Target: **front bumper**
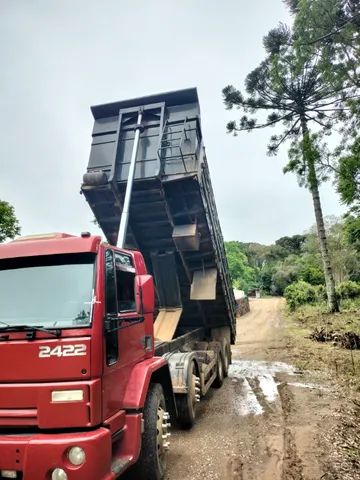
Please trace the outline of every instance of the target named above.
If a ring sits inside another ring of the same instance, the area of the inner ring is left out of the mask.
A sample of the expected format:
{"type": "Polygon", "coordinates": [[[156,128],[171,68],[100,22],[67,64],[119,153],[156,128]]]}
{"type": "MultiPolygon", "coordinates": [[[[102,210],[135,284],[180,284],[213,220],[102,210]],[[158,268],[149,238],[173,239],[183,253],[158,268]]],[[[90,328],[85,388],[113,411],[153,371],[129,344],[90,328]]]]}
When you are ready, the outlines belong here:
{"type": "Polygon", "coordinates": [[[112,480],[116,477],[111,472],[112,448],[110,430],[101,427],[93,431],[85,432],[46,434],[42,433],[32,434],[0,434],[0,470],[16,470],[20,479],[25,480],[50,480],[52,471],[58,467],[64,469],[68,475],[68,480],[112,480]],[[86,454],[86,460],[83,465],[76,467],[70,464],[67,457],[67,450],[73,446],[79,446],[83,448],[86,454]]]}

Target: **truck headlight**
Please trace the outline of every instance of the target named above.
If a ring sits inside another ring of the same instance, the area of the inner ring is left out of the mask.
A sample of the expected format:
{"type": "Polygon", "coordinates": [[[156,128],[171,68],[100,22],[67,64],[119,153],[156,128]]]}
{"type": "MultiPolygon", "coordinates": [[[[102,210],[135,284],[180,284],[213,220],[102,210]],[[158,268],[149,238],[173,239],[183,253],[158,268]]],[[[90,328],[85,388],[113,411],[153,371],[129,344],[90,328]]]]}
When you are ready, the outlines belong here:
{"type": "Polygon", "coordinates": [[[77,446],[70,448],[68,452],[68,458],[71,464],[75,466],[79,466],[83,464],[85,462],[86,458],[85,451],[80,447],[77,446]]]}
{"type": "Polygon", "coordinates": [[[57,468],[53,470],[51,477],[52,480],[68,480],[68,477],[65,471],[64,470],[60,468],[57,468]]]}
{"type": "Polygon", "coordinates": [[[78,401],[82,401],[84,398],[84,394],[83,390],[63,390],[61,391],[52,391],[51,394],[51,401],[54,402],[65,402],[78,401]]]}

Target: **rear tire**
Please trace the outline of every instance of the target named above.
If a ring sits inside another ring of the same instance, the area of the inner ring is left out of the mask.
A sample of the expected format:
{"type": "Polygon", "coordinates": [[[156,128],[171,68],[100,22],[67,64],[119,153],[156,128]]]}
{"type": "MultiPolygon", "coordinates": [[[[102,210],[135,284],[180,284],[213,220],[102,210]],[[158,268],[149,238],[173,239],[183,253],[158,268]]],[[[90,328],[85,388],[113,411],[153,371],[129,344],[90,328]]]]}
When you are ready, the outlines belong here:
{"type": "Polygon", "coordinates": [[[177,421],[179,425],[182,429],[189,429],[193,426],[195,422],[196,412],[196,402],[197,404],[196,395],[197,381],[196,369],[194,361],[191,361],[189,365],[187,376],[187,382],[188,392],[185,394],[177,394],[175,398],[176,401],[177,411],[178,412],[177,421]]]}
{"type": "Polygon", "coordinates": [[[221,352],[220,351],[218,355],[217,368],[217,375],[213,383],[213,385],[215,388],[219,388],[223,385],[224,377],[224,363],[223,356],[221,352]]]}
{"type": "Polygon", "coordinates": [[[167,462],[167,439],[163,437],[167,435],[167,427],[163,427],[167,422],[166,407],[165,399],[162,386],[159,384],[151,384],[148,393],[143,412],[144,426],[144,432],[142,438],[142,443],[140,455],[138,460],[129,473],[131,474],[131,478],[138,480],[163,480],[167,462]]]}
{"type": "Polygon", "coordinates": [[[225,379],[228,375],[228,373],[229,367],[231,363],[231,348],[227,341],[224,350],[224,357],[223,355],[224,360],[223,365],[224,375],[225,379]]]}

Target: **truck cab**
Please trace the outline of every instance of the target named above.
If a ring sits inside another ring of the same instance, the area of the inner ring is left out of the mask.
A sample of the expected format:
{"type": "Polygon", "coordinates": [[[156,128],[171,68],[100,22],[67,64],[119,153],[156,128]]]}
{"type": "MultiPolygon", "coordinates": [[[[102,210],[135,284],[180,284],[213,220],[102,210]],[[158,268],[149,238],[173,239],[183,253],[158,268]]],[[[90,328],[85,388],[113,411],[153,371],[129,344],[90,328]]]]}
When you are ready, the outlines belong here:
{"type": "Polygon", "coordinates": [[[137,460],[141,448],[142,411],[150,384],[155,374],[171,404],[171,384],[168,366],[164,358],[154,356],[153,322],[154,300],[153,278],[147,272],[140,252],[123,250],[101,242],[101,238],[86,233],[79,237],[63,234],[56,234],[24,238],[0,246],[0,287],[1,291],[0,320],[0,461],[0,478],[14,478],[26,480],[64,480],[68,479],[107,480],[113,479],[137,460]]]}
{"type": "Polygon", "coordinates": [[[0,246],[0,428],[0,480],[11,478],[26,480],[113,480],[129,469],[136,480],[160,480],[164,479],[169,441],[170,420],[183,428],[191,428],[195,421],[197,404],[210,388],[221,386],[231,361],[230,344],[234,342],[236,333],[235,301],[202,138],[199,101],[196,89],[185,89],[92,107],[94,122],[89,163],[80,188],[108,242],[104,243],[99,236],[52,234],[24,237],[0,246]]]}

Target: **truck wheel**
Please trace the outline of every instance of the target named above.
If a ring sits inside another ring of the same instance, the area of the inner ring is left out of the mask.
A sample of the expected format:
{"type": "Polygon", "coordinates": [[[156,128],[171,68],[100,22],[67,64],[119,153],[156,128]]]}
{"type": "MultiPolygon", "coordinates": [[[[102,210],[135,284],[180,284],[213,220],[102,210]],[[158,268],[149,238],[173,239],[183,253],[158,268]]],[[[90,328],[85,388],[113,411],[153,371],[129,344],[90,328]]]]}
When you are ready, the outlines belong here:
{"type": "Polygon", "coordinates": [[[213,383],[213,385],[215,388],[219,388],[222,386],[224,379],[224,362],[222,353],[221,352],[218,354],[217,369],[217,375],[213,383]]]}
{"type": "Polygon", "coordinates": [[[200,399],[200,380],[196,373],[196,368],[193,360],[189,365],[187,377],[187,381],[188,391],[186,394],[179,394],[175,397],[178,415],[177,417],[177,421],[180,427],[184,429],[189,429],[193,426],[195,422],[196,412],[196,404],[200,399]]]}
{"type": "Polygon", "coordinates": [[[227,377],[228,375],[229,366],[231,363],[231,348],[227,341],[224,350],[224,354],[223,359],[224,357],[223,367],[224,373],[224,377],[227,377]]]}
{"type": "Polygon", "coordinates": [[[166,410],[165,398],[161,384],[151,384],[149,390],[143,412],[144,426],[144,430],[140,455],[138,460],[131,470],[131,477],[137,480],[163,480],[167,462],[167,454],[169,446],[168,437],[171,435],[168,432],[169,423],[168,422],[169,416],[166,410]]]}

